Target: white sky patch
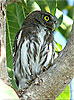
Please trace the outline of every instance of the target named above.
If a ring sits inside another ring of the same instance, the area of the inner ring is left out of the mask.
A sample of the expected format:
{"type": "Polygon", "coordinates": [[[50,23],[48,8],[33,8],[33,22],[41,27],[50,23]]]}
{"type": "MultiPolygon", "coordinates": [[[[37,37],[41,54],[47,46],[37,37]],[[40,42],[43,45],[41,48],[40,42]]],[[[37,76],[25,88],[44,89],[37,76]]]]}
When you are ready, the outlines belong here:
{"type": "Polygon", "coordinates": [[[72,6],[74,4],[74,0],[67,0],[68,4],[72,6]]]}
{"type": "Polygon", "coordinates": [[[70,100],[74,100],[74,78],[73,78],[70,84],[70,90],[71,96],[70,100]]]}
{"type": "Polygon", "coordinates": [[[60,32],[56,31],[54,33],[54,40],[61,45],[62,45],[62,50],[66,45],[67,41],[66,40],[60,32]]]}

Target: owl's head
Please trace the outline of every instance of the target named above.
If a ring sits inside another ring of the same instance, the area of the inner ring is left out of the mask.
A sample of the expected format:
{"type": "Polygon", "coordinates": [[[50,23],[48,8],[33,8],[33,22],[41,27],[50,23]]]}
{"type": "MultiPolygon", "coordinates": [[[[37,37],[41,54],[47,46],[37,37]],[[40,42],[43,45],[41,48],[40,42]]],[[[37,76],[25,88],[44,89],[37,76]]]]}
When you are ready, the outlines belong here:
{"type": "Polygon", "coordinates": [[[34,22],[38,24],[40,24],[44,26],[53,31],[54,29],[55,31],[56,26],[57,28],[58,23],[54,16],[47,12],[43,11],[34,11],[28,15],[26,19],[26,20],[32,22],[30,23],[34,23],[34,22]]]}

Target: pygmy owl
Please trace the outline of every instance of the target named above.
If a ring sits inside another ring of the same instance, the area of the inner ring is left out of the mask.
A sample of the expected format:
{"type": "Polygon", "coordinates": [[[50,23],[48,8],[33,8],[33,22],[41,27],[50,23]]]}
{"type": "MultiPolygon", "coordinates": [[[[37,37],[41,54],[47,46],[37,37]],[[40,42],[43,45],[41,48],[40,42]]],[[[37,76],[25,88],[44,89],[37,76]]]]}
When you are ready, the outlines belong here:
{"type": "Polygon", "coordinates": [[[54,44],[54,40],[53,33],[55,29],[56,24],[57,26],[57,22],[56,20],[50,13],[43,11],[34,11],[28,15],[24,21],[24,22],[21,28],[17,34],[15,38],[13,50],[13,64],[15,77],[17,86],[19,87],[19,89],[28,87],[28,86],[32,80],[36,78],[37,75],[45,69],[47,69],[50,64],[53,64],[54,55],[55,49],[54,44]]]}

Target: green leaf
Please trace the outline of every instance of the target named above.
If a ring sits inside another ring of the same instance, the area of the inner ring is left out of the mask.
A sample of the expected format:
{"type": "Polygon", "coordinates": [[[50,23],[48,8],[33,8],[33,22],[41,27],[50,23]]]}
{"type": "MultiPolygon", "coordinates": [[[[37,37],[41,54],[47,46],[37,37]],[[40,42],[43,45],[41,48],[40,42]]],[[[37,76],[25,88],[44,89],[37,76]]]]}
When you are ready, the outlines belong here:
{"type": "Polygon", "coordinates": [[[45,7],[48,5],[45,3],[45,0],[41,1],[42,0],[34,0],[39,6],[41,9],[41,10],[45,11],[45,7]]]}
{"type": "Polygon", "coordinates": [[[56,9],[56,16],[60,26],[58,29],[58,32],[59,30],[61,34],[62,34],[67,40],[69,36],[72,28],[73,20],[69,17],[65,15],[63,15],[63,13],[58,9],[56,9]]]}
{"type": "Polygon", "coordinates": [[[58,22],[58,26],[60,26],[63,20],[63,13],[58,9],[56,9],[56,17],[58,22]]]}
{"type": "Polygon", "coordinates": [[[18,23],[18,24],[20,27],[21,29],[22,23],[23,23],[25,18],[25,14],[23,6],[20,5],[16,3],[16,15],[18,23]]]}
{"type": "Polygon", "coordinates": [[[61,10],[65,9],[68,5],[68,4],[67,0],[62,0],[64,1],[60,0],[57,0],[57,7],[60,11],[61,10]]]}
{"type": "Polygon", "coordinates": [[[31,12],[35,10],[40,10],[40,8],[38,4],[33,0],[20,0],[20,1],[23,5],[25,9],[24,11],[26,15],[27,15],[31,12]]]}
{"type": "Polygon", "coordinates": [[[60,27],[58,28],[59,30],[66,39],[68,39],[69,36],[72,28],[73,20],[69,17],[64,15],[63,17],[63,21],[60,27]]]}
{"type": "Polygon", "coordinates": [[[58,43],[56,43],[55,46],[55,50],[56,52],[60,52],[62,50],[62,46],[58,43]]]}
{"type": "Polygon", "coordinates": [[[52,0],[42,0],[44,1],[39,0],[35,0],[37,4],[38,4],[41,9],[41,10],[49,12],[54,16],[55,15],[56,7],[56,0],[52,1],[54,0],[50,1],[52,0]]]}
{"type": "Polygon", "coordinates": [[[69,10],[68,8],[68,16],[73,19],[74,19],[74,4],[72,7],[71,6],[69,10]]]}
{"type": "Polygon", "coordinates": [[[13,88],[17,89],[17,87],[14,79],[13,66],[13,56],[12,58],[13,52],[13,46],[15,37],[22,24],[24,20],[25,15],[24,11],[24,7],[23,9],[22,6],[16,3],[11,3],[13,4],[8,5],[6,9],[6,51],[7,65],[8,72],[11,79],[11,81],[13,88]]]}
{"type": "Polygon", "coordinates": [[[69,84],[62,93],[58,96],[56,100],[70,100],[70,89],[69,84]]]}
{"type": "Polygon", "coordinates": [[[56,8],[56,0],[46,0],[44,1],[48,4],[47,5],[49,8],[52,15],[55,16],[56,8]]]}
{"type": "Polygon", "coordinates": [[[58,18],[59,26],[60,26],[63,20],[63,14],[58,18]]]}
{"type": "Polygon", "coordinates": [[[27,6],[30,11],[31,12],[36,10],[40,10],[40,8],[38,4],[33,0],[27,0],[26,3],[27,6]]]}

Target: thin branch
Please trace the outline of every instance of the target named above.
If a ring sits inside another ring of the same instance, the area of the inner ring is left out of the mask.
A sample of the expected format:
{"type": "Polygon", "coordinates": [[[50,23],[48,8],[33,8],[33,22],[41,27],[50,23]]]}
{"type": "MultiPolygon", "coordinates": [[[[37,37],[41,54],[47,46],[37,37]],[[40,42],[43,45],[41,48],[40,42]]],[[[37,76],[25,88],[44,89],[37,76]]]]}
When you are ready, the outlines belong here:
{"type": "Polygon", "coordinates": [[[10,85],[9,78],[7,70],[6,61],[6,5],[5,0],[1,0],[0,3],[0,28],[1,36],[0,34],[1,38],[0,36],[1,40],[1,51],[0,64],[0,79],[1,79],[6,83],[10,85]]]}

